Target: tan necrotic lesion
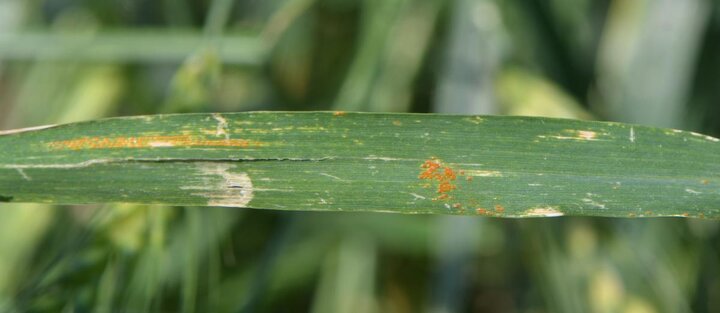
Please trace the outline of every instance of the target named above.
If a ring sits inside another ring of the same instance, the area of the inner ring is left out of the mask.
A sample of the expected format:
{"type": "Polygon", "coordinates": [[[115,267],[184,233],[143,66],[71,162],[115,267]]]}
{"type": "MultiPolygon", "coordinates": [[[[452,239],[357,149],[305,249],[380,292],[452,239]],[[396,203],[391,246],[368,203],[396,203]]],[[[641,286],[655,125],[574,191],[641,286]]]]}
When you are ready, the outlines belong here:
{"type": "Polygon", "coordinates": [[[53,150],[74,150],[97,149],[114,149],[137,148],[187,147],[237,147],[242,148],[267,146],[267,143],[248,139],[208,139],[202,136],[182,135],[176,135],[172,136],[148,136],[126,137],[88,137],[59,141],[55,141],[47,143],[47,147],[53,150]]]}

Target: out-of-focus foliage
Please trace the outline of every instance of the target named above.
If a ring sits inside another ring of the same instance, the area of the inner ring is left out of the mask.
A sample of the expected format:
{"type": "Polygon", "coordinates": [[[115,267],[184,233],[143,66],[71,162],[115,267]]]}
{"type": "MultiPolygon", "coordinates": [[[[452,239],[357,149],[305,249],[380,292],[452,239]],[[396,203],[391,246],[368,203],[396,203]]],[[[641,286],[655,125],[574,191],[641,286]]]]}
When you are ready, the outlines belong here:
{"type": "MultiPolygon", "coordinates": [[[[718,136],[720,125],[720,3],[716,1],[634,0],[366,0],[169,1],[0,0],[0,129],[91,119],[108,116],[179,112],[267,110],[340,110],[523,114],[625,121],[694,130],[718,136]]],[[[634,220],[574,218],[518,220],[341,213],[290,213],[255,210],[155,207],[131,205],[64,207],[41,205],[1,205],[0,210],[0,312],[272,312],[279,311],[352,312],[719,312],[720,304],[720,241],[717,222],[689,219],[634,220]]]]}

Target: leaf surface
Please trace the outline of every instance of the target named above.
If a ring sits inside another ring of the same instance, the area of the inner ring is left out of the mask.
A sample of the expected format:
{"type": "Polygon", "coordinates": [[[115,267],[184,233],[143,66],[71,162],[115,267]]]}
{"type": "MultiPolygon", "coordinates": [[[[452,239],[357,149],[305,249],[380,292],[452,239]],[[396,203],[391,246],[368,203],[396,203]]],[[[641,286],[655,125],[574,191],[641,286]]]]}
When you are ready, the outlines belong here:
{"type": "Polygon", "coordinates": [[[165,115],[115,118],[49,127],[44,129],[5,132],[0,137],[0,201],[72,204],[120,202],[294,210],[357,211],[521,217],[573,215],[626,217],[665,216],[720,217],[720,171],[718,139],[690,132],[616,123],[523,117],[323,112],[252,112],[248,113],[165,115]]]}

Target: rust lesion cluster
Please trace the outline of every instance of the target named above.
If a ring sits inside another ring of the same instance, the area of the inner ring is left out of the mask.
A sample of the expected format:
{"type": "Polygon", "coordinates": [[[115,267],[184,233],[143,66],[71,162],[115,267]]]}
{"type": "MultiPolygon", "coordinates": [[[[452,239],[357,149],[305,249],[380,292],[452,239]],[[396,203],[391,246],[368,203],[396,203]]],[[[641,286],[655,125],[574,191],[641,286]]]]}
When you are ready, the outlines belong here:
{"type": "Polygon", "coordinates": [[[506,208],[497,202],[492,208],[487,208],[480,205],[476,199],[468,195],[457,195],[453,198],[453,191],[461,188],[458,185],[468,184],[472,182],[472,177],[482,173],[484,177],[488,173],[494,174],[496,172],[465,171],[461,169],[454,168],[435,157],[424,161],[420,166],[421,170],[418,178],[428,182],[422,186],[426,188],[436,187],[436,197],[432,198],[433,201],[442,201],[445,207],[457,214],[466,214],[472,210],[478,215],[489,216],[508,216],[506,208]]]}
{"type": "MultiPolygon", "coordinates": [[[[455,183],[458,177],[465,174],[461,171],[457,172],[449,166],[444,164],[439,160],[435,158],[428,159],[421,166],[422,171],[419,175],[419,179],[437,183],[437,192],[438,196],[432,200],[447,200],[452,198],[450,194],[453,190],[457,189],[457,185],[455,183]]],[[[426,187],[430,187],[429,183],[426,187]]]]}
{"type": "Polygon", "coordinates": [[[148,136],[126,137],[86,137],[60,141],[55,141],[47,143],[48,148],[55,150],[73,150],[96,149],[147,148],[176,147],[235,147],[244,148],[265,146],[266,143],[253,140],[243,139],[208,139],[201,136],[183,135],[177,135],[173,136],[148,136]]]}
{"type": "Polygon", "coordinates": [[[482,207],[478,207],[474,210],[478,215],[491,216],[503,216],[505,212],[505,208],[501,205],[497,203],[494,207],[494,210],[488,209],[482,207]]]}

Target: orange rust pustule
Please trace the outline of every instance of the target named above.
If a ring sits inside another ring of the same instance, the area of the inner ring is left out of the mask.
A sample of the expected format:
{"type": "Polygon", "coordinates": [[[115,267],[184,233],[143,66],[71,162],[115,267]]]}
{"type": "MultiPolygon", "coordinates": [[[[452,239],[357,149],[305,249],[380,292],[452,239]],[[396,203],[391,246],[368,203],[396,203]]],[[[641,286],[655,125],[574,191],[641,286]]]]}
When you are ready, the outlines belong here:
{"type": "Polygon", "coordinates": [[[488,215],[489,211],[483,208],[477,208],[476,210],[477,214],[484,215],[488,215]]]}
{"type": "Polygon", "coordinates": [[[146,148],[161,147],[237,147],[241,148],[266,146],[266,144],[258,141],[243,139],[208,139],[198,136],[180,135],[174,136],[150,136],[128,137],[87,137],[61,141],[57,141],[46,143],[49,148],[55,150],[73,150],[96,149],[146,148]]]}
{"type": "Polygon", "coordinates": [[[457,178],[457,174],[451,167],[442,164],[439,160],[433,158],[425,161],[420,167],[424,170],[419,174],[418,178],[422,180],[428,180],[437,182],[437,190],[438,196],[433,200],[441,200],[452,199],[448,193],[458,188],[454,183],[457,178]]]}
{"type": "Polygon", "coordinates": [[[438,189],[438,193],[446,193],[456,189],[456,186],[447,181],[443,181],[439,184],[438,189]]]}
{"type": "Polygon", "coordinates": [[[457,178],[456,175],[452,169],[448,167],[445,167],[444,170],[444,177],[451,180],[455,180],[457,178]]]}
{"type": "Polygon", "coordinates": [[[420,179],[439,179],[441,176],[435,172],[441,167],[440,163],[434,160],[426,160],[421,166],[421,168],[425,169],[419,176],[420,179]]]}
{"type": "Polygon", "coordinates": [[[506,210],[505,209],[502,205],[498,204],[494,206],[496,212],[501,213],[502,213],[506,210]]]}

